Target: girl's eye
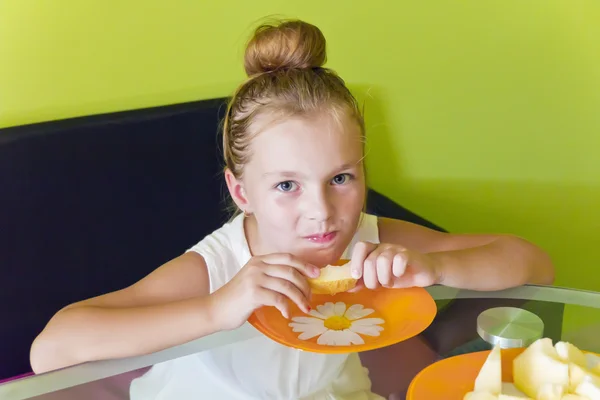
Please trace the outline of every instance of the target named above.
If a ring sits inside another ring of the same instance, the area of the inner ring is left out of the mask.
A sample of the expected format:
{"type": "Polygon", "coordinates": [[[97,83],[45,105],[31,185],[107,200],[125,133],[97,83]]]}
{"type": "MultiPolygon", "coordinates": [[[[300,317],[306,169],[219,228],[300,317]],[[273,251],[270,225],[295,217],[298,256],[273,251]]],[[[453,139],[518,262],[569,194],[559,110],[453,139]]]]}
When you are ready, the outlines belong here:
{"type": "Polygon", "coordinates": [[[277,187],[280,191],[287,192],[289,192],[295,190],[297,186],[296,183],[295,183],[291,181],[286,181],[278,184],[277,187]]]}
{"type": "Polygon", "coordinates": [[[336,175],[332,180],[332,182],[336,185],[341,185],[347,182],[348,178],[349,180],[350,178],[349,174],[338,174],[340,175],[336,175]]]}

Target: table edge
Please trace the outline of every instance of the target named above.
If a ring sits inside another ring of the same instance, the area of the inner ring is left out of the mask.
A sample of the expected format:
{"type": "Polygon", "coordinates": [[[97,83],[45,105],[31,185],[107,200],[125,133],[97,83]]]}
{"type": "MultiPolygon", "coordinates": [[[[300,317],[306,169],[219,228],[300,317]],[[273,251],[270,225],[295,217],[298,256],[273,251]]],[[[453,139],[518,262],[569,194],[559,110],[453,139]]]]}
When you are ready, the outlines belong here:
{"type": "MultiPolygon", "coordinates": [[[[42,374],[29,376],[0,384],[0,398],[8,400],[21,400],[118,375],[203,351],[260,336],[259,332],[248,323],[235,330],[219,332],[190,342],[154,353],[141,356],[92,362],[78,365],[42,374]],[[31,384],[35,378],[35,385],[31,384]]],[[[597,308],[600,308],[600,293],[590,291],[553,286],[533,285],[528,285],[497,291],[476,291],[460,289],[437,285],[426,288],[434,300],[444,300],[474,298],[499,298],[531,300],[553,302],[597,308]]]]}

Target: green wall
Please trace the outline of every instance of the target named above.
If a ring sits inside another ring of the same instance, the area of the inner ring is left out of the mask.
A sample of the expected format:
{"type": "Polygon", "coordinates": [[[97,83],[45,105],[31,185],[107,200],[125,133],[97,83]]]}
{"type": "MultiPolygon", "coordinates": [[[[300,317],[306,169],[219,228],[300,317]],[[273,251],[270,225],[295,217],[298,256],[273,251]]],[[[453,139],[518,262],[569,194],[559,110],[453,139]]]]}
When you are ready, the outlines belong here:
{"type": "Polygon", "coordinates": [[[143,107],[228,95],[243,78],[242,55],[244,43],[258,19],[273,14],[306,19],[322,28],[328,40],[329,66],[337,70],[366,103],[369,144],[369,178],[372,185],[397,201],[453,231],[495,231],[517,233],[540,244],[550,252],[558,266],[558,284],[600,290],[600,207],[600,131],[600,4],[597,0],[411,1],[369,1],[353,6],[348,2],[320,2],[307,0],[293,4],[272,0],[216,2],[114,1],[97,2],[0,0],[0,127],[88,114],[143,107]]]}

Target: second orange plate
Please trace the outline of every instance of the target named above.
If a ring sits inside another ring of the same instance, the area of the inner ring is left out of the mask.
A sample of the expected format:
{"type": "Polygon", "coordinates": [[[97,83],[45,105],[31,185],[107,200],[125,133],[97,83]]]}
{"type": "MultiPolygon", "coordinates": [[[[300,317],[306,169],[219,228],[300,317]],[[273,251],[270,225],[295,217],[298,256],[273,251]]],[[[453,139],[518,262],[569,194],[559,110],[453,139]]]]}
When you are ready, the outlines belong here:
{"type": "MultiPolygon", "coordinates": [[[[417,374],[410,384],[407,395],[407,400],[462,400],[467,393],[473,390],[475,380],[491,351],[487,350],[455,356],[441,360],[427,367],[417,374]]],[[[501,349],[502,377],[502,382],[512,382],[512,363],[516,356],[525,350],[524,348],[501,349]]]]}
{"type": "Polygon", "coordinates": [[[431,324],[437,312],[436,304],[430,294],[423,288],[393,289],[380,288],[375,290],[363,289],[355,293],[339,293],[335,295],[313,295],[311,301],[311,312],[307,315],[290,301],[290,319],[284,318],[277,308],[271,307],[263,307],[255,311],[247,321],[269,338],[286,346],[317,353],[345,353],[365,351],[385,347],[406,340],[419,334],[431,324]]]}
{"type": "MultiPolygon", "coordinates": [[[[486,350],[472,353],[468,353],[447,358],[430,365],[417,374],[412,381],[407,392],[406,400],[462,400],[467,393],[473,390],[475,381],[490,352],[486,350]]],[[[525,348],[501,349],[502,382],[513,382],[513,362],[516,357],[523,352],[525,348]]]]}

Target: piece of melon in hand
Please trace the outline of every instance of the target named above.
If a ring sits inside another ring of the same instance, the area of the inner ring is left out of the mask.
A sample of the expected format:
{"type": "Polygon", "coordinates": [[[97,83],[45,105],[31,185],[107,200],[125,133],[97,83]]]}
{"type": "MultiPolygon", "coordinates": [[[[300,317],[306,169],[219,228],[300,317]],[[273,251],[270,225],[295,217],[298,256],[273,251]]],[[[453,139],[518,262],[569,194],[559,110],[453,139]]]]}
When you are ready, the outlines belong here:
{"type": "Polygon", "coordinates": [[[562,396],[567,393],[569,382],[569,365],[561,360],[552,344],[552,340],[548,338],[544,338],[536,341],[514,359],[513,364],[513,376],[514,382],[517,388],[530,397],[537,400],[561,400],[562,396]]]}
{"type": "Polygon", "coordinates": [[[316,278],[307,278],[310,287],[313,294],[328,294],[332,295],[350,290],[356,286],[357,279],[352,278],[351,274],[350,263],[348,263],[341,265],[329,265],[320,269],[320,276],[316,278]]]}

